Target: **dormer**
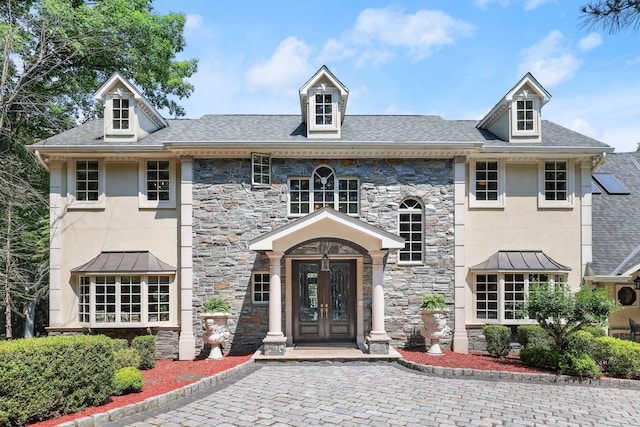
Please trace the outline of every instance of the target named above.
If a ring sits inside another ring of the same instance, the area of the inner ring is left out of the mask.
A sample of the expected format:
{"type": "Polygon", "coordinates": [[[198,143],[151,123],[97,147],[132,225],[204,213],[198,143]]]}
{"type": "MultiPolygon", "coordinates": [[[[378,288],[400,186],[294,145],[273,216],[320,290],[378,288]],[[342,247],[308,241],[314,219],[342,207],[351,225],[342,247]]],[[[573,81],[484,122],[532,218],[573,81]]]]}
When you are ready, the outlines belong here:
{"type": "Polygon", "coordinates": [[[125,78],[121,74],[116,72],[110,78],[93,96],[104,105],[104,141],[109,142],[136,142],[149,134],[167,126],[167,123],[147,99],[125,78]]]}
{"type": "Polygon", "coordinates": [[[344,118],[348,95],[348,89],[323,65],[314,75],[311,79],[300,88],[299,92],[302,118],[302,122],[306,124],[307,138],[341,138],[341,128],[344,118]]]}
{"type": "Polygon", "coordinates": [[[551,96],[530,73],[527,73],[494,107],[478,124],[476,128],[487,130],[504,140],[513,143],[540,143],[542,138],[541,121],[541,109],[549,100],[551,96]]]}

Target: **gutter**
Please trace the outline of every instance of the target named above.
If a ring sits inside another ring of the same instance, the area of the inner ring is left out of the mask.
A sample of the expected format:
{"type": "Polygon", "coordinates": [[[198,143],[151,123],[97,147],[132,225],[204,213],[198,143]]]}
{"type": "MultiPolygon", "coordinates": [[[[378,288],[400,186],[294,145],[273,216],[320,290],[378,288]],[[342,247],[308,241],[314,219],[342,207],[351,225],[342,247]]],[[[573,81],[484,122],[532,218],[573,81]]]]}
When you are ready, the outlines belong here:
{"type": "Polygon", "coordinates": [[[45,159],[41,156],[41,154],[39,150],[35,150],[33,154],[40,165],[49,173],[50,173],[50,168],[48,164],[45,159]]]}

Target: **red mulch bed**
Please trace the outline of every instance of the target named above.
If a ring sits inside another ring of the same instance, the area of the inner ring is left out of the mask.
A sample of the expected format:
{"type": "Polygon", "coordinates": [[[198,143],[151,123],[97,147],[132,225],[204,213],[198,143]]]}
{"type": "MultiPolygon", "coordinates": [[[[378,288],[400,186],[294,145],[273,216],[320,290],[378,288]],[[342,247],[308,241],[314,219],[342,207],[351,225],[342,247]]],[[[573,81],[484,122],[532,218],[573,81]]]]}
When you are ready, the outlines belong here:
{"type": "MultiPolygon", "coordinates": [[[[215,374],[234,367],[249,360],[252,355],[231,356],[227,355],[224,360],[205,360],[183,361],[159,360],[153,369],[142,371],[144,376],[144,384],[141,392],[112,397],[109,402],[97,407],[90,407],[79,413],[32,424],[29,426],[46,427],[54,426],[66,422],[142,401],[150,397],[166,393],[197,381],[201,377],[211,376],[215,374]]],[[[548,371],[537,370],[524,366],[518,357],[509,357],[498,359],[489,356],[477,354],[459,354],[444,350],[444,356],[433,356],[426,353],[424,348],[418,349],[397,349],[405,359],[416,363],[435,366],[530,373],[548,373],[548,371]]]]}

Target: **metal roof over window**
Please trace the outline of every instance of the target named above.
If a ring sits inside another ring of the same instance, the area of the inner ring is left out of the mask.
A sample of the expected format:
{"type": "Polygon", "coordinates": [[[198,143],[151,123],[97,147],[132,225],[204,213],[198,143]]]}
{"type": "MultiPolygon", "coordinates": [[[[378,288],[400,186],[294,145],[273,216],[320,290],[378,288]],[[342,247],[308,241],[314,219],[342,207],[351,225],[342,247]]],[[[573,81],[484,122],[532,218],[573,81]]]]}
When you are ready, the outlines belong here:
{"type": "Polygon", "coordinates": [[[497,251],[486,260],[469,268],[474,271],[538,271],[542,272],[555,271],[569,271],[572,269],[555,261],[540,250],[525,250],[521,251],[497,251]]]}
{"type": "Polygon", "coordinates": [[[609,173],[595,173],[591,175],[595,181],[609,194],[626,195],[630,194],[629,190],[621,183],[617,179],[613,174],[609,173]]]}
{"type": "Polygon", "coordinates": [[[90,261],[71,270],[72,273],[89,274],[107,274],[112,273],[116,274],[127,273],[176,273],[176,268],[164,262],[148,251],[104,251],[90,261]]]}

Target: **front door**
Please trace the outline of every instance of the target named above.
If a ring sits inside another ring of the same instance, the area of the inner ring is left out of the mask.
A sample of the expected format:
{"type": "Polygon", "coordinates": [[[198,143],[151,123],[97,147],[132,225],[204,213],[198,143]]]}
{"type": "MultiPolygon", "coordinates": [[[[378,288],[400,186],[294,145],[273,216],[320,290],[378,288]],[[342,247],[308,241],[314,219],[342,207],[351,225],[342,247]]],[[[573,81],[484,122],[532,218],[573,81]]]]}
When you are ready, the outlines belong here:
{"type": "Polygon", "coordinates": [[[321,271],[321,261],[293,261],[293,280],[294,338],[295,342],[353,341],[355,337],[355,261],[351,260],[329,262],[329,271],[321,271]]]}

